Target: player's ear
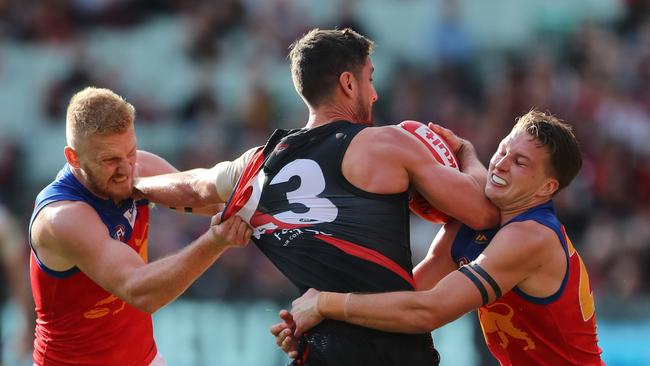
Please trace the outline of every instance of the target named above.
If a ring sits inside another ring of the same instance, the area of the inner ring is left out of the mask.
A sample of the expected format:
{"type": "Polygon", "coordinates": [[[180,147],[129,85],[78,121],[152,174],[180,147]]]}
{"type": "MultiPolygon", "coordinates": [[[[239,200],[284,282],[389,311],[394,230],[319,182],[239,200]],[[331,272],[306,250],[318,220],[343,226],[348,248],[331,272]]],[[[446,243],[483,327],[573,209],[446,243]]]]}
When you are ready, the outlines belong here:
{"type": "Polygon", "coordinates": [[[75,168],[79,168],[80,166],[78,155],[77,151],[73,148],[67,145],[64,149],[64,155],[67,162],[71,167],[75,168]]]}
{"type": "Polygon", "coordinates": [[[355,84],[356,80],[351,72],[348,71],[342,72],[339,77],[339,85],[346,96],[351,97],[354,89],[356,86],[355,84]]]}
{"type": "Polygon", "coordinates": [[[559,183],[557,179],[552,177],[551,177],[547,179],[546,183],[542,186],[538,192],[539,196],[545,196],[550,198],[557,191],[559,187],[559,183]]]}

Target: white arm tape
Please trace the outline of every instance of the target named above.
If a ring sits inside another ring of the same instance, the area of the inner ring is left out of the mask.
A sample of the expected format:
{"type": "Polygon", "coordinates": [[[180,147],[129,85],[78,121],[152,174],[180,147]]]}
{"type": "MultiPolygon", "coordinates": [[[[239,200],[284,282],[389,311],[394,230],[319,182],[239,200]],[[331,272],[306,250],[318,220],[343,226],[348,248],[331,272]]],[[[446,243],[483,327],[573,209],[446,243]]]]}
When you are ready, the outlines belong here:
{"type": "Polygon", "coordinates": [[[217,193],[223,202],[227,201],[232,193],[239,178],[250,160],[259,147],[255,147],[247,151],[238,158],[233,161],[222,162],[217,164],[213,169],[215,169],[216,177],[216,183],[217,193]]]}

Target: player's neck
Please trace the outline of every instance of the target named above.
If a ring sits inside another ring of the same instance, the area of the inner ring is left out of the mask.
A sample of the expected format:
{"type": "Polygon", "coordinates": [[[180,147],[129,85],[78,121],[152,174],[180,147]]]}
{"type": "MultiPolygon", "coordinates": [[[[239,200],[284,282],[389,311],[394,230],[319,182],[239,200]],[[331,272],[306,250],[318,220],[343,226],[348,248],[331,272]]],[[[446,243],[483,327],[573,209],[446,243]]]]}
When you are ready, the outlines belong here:
{"type": "Polygon", "coordinates": [[[309,108],[309,118],[305,128],[314,128],[336,121],[345,120],[356,124],[353,112],[344,106],[336,105],[324,105],[317,108],[309,108]]]}
{"type": "Polygon", "coordinates": [[[548,202],[548,199],[537,199],[539,200],[534,200],[509,207],[500,207],[501,213],[500,225],[502,226],[517,216],[523,213],[532,208],[542,204],[548,202]]]}

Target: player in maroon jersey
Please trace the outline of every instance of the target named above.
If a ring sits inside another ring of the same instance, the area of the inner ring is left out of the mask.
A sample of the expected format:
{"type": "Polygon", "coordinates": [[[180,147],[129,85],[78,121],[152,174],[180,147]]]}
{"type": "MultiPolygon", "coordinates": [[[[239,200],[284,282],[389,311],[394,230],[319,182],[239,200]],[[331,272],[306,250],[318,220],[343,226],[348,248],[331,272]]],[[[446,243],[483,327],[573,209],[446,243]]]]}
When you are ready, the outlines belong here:
{"type": "Polygon", "coordinates": [[[217,215],[206,232],[180,252],[147,264],[147,242],[149,222],[148,201],[131,199],[134,176],[158,174],[176,170],[159,157],[136,149],[134,126],[135,109],[123,99],[108,89],[87,88],[72,97],[67,113],[66,134],[68,145],[64,150],[67,162],[54,181],[38,194],[30,224],[31,266],[31,282],[37,316],[33,359],[37,366],[87,365],[92,366],[119,365],[144,366],[165,364],[158,355],[153,336],[151,314],[180,295],[190,284],[230,246],[247,244],[251,230],[238,216],[222,222],[217,215]]]}

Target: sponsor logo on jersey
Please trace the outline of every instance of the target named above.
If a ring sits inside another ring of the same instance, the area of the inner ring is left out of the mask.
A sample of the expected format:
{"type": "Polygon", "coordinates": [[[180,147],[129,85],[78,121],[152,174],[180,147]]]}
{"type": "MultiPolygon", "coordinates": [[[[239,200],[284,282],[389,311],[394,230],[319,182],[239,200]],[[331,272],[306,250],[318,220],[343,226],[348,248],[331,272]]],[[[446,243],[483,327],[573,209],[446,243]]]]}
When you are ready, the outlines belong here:
{"type": "Polygon", "coordinates": [[[489,239],[488,238],[484,233],[480,233],[480,231],[474,238],[474,242],[477,244],[487,244],[489,239]]]}
{"type": "Polygon", "coordinates": [[[321,231],[307,228],[296,228],[294,229],[289,229],[275,230],[272,234],[277,240],[282,242],[281,245],[286,247],[295,239],[302,235],[302,234],[306,234],[314,236],[318,235],[325,236],[331,236],[333,235],[321,231]]]}

